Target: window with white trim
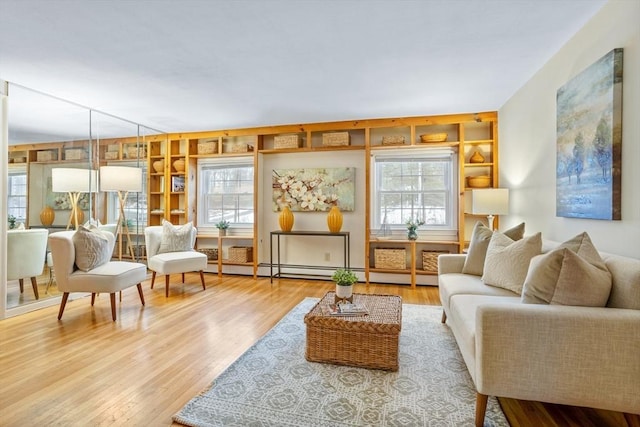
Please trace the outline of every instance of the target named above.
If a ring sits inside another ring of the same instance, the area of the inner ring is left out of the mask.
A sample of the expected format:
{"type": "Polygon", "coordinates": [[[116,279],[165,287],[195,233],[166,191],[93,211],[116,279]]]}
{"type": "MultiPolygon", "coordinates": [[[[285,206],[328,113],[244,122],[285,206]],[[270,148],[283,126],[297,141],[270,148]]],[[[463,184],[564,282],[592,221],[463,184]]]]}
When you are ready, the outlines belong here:
{"type": "Polygon", "coordinates": [[[384,226],[405,226],[405,222],[410,219],[419,219],[426,223],[421,227],[428,230],[457,230],[457,195],[458,191],[457,178],[457,154],[451,150],[444,151],[413,151],[397,155],[385,154],[373,156],[372,167],[374,183],[372,197],[372,230],[384,226]]]}
{"type": "Polygon", "coordinates": [[[252,226],[254,222],[254,166],[252,158],[237,158],[213,159],[203,160],[198,163],[199,178],[198,183],[199,187],[198,194],[199,199],[197,216],[198,215],[198,228],[214,228],[215,224],[223,220],[230,222],[232,227],[239,228],[252,226]]]}
{"type": "Polygon", "coordinates": [[[7,207],[7,214],[15,217],[17,222],[21,222],[26,223],[27,207],[27,175],[26,168],[23,167],[19,168],[10,168],[8,176],[7,207]]]}

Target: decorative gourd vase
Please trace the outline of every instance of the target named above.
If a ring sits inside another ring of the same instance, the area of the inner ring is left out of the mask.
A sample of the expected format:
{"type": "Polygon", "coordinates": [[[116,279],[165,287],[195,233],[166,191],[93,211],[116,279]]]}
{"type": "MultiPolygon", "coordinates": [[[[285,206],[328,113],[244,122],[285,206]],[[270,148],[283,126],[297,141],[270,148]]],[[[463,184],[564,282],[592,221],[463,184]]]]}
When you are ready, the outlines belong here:
{"type": "Polygon", "coordinates": [[[53,224],[55,217],[55,212],[50,206],[46,205],[42,210],[40,213],[40,217],[41,223],[44,226],[50,226],[53,224]]]}
{"type": "Polygon", "coordinates": [[[413,228],[409,228],[408,231],[407,238],[410,240],[417,240],[418,237],[417,230],[413,228]]]}
{"type": "Polygon", "coordinates": [[[484,163],[485,159],[483,155],[478,151],[475,151],[473,155],[470,158],[470,163],[484,163]]]}
{"type": "Polygon", "coordinates": [[[184,172],[185,170],[185,160],[181,159],[179,159],[174,162],[173,161],[173,166],[177,173],[178,172],[184,172]]]}
{"type": "Polygon", "coordinates": [[[349,285],[342,285],[336,284],[336,289],[335,298],[336,302],[340,301],[344,301],[353,302],[353,284],[349,285]]]}
{"type": "Polygon", "coordinates": [[[343,222],[343,216],[340,210],[337,206],[333,206],[330,210],[327,217],[327,223],[330,233],[336,233],[340,232],[343,222]]]}
{"type": "Polygon", "coordinates": [[[284,206],[279,216],[279,224],[282,231],[287,232],[291,232],[294,222],[294,216],[289,207],[290,206],[284,206]]]}
{"type": "Polygon", "coordinates": [[[152,165],[154,170],[158,173],[164,173],[164,161],[162,158],[161,160],[154,161],[152,165]]]}
{"type": "Polygon", "coordinates": [[[83,213],[82,209],[78,209],[77,212],[77,224],[75,224],[75,217],[76,216],[72,217],[71,223],[72,221],[72,225],[75,225],[76,230],[78,226],[84,223],[84,211],[83,213]]]}

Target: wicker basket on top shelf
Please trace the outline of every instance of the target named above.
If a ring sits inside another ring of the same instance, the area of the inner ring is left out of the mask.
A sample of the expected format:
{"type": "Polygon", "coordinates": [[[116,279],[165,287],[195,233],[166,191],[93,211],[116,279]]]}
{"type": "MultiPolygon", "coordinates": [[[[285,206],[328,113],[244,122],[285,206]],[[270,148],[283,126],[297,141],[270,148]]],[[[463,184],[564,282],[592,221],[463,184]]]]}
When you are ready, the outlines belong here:
{"type": "Polygon", "coordinates": [[[204,142],[199,142],[197,145],[197,153],[200,154],[210,154],[217,153],[217,141],[208,141],[204,142]]]}
{"type": "Polygon", "coordinates": [[[348,146],[350,142],[350,136],[349,132],[338,132],[322,133],[322,146],[348,146]]]}
{"type": "Polygon", "coordinates": [[[447,140],[448,134],[446,133],[436,133],[432,134],[426,134],[420,135],[420,139],[422,143],[424,143],[445,142],[447,140]]]}
{"type": "Polygon", "coordinates": [[[290,135],[278,135],[274,137],[274,149],[300,148],[300,136],[296,134],[290,135]]]}

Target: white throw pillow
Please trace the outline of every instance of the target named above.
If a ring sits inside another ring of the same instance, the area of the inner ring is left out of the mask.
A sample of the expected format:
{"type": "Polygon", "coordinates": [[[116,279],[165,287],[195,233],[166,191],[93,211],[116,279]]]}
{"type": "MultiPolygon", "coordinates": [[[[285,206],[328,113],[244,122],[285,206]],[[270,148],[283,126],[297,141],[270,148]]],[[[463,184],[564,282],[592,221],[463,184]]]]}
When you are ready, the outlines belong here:
{"type": "Polygon", "coordinates": [[[158,253],[189,251],[192,250],[192,234],[193,226],[192,222],[183,225],[177,226],[174,225],[168,221],[163,220],[163,229],[161,241],[158,253]]]}
{"type": "MultiPolygon", "coordinates": [[[[488,246],[493,232],[483,223],[479,221],[475,224],[472,234],[464,265],[461,273],[482,276],[483,270],[488,246]]],[[[503,234],[515,241],[522,239],[524,234],[525,224],[522,223],[503,232],[503,234]]]]}
{"type": "Polygon", "coordinates": [[[537,233],[531,236],[515,241],[499,232],[494,232],[489,243],[485,260],[484,269],[482,280],[485,284],[503,288],[521,294],[524,282],[529,268],[529,264],[532,258],[541,253],[542,243],[541,233],[537,233]]]}
{"type": "Polygon", "coordinates": [[[75,250],[75,263],[78,269],[86,272],[106,263],[111,259],[109,238],[104,232],[92,227],[88,228],[80,225],[74,234],[72,239],[75,250]]]}

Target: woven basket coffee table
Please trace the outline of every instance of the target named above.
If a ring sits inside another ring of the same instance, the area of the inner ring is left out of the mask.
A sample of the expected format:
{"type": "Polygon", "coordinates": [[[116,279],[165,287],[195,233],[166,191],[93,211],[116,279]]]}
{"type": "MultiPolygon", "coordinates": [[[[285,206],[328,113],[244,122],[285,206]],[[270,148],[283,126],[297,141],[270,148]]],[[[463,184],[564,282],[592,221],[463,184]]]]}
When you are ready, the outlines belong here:
{"type": "Polygon", "coordinates": [[[378,295],[354,294],[354,303],[365,305],[368,311],[369,315],[343,317],[329,315],[327,306],[334,302],[334,292],[328,292],[311,310],[304,318],[307,327],[306,352],[305,356],[308,361],[329,363],[367,368],[398,371],[399,336],[401,328],[402,306],[402,300],[399,296],[389,295],[378,295]]]}

